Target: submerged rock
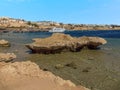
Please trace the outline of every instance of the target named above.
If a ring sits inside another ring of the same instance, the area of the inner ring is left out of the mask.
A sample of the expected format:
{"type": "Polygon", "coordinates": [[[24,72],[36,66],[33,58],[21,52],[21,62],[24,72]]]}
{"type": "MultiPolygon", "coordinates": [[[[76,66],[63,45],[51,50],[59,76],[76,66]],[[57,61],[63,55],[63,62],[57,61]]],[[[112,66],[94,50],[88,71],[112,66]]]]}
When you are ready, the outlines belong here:
{"type": "Polygon", "coordinates": [[[64,80],[61,78],[52,74],[51,72],[41,70],[37,64],[36,66],[36,64],[29,61],[25,62],[21,62],[9,63],[0,63],[0,90],[90,90],[82,86],[76,86],[75,84],[68,80],[64,80]]]}
{"type": "Polygon", "coordinates": [[[60,69],[64,67],[64,65],[60,64],[59,64],[55,65],[56,70],[57,69],[60,69]]]}
{"type": "Polygon", "coordinates": [[[90,72],[91,68],[92,67],[86,67],[86,68],[81,71],[83,72],[90,72]]]}
{"type": "Polygon", "coordinates": [[[87,47],[93,49],[99,48],[97,47],[99,46],[107,43],[107,41],[102,38],[96,37],[84,37],[86,36],[77,38],[76,37],[72,37],[69,35],[64,34],[60,33],[54,33],[51,37],[45,38],[40,38],[32,39],[35,41],[31,44],[27,44],[26,47],[27,47],[31,50],[32,50],[33,53],[42,53],[46,54],[53,53],[59,53],[63,51],[70,51],[75,52],[80,51],[83,47],[87,47]]]}
{"type": "Polygon", "coordinates": [[[0,41],[0,46],[5,47],[9,47],[10,45],[11,44],[7,41],[3,39],[1,40],[0,41]]]}
{"type": "Polygon", "coordinates": [[[16,55],[13,53],[0,53],[0,63],[2,61],[7,62],[11,61],[16,58],[16,55]]]}
{"type": "Polygon", "coordinates": [[[77,66],[75,62],[72,62],[67,64],[64,66],[70,67],[74,69],[77,69],[77,66]]]}

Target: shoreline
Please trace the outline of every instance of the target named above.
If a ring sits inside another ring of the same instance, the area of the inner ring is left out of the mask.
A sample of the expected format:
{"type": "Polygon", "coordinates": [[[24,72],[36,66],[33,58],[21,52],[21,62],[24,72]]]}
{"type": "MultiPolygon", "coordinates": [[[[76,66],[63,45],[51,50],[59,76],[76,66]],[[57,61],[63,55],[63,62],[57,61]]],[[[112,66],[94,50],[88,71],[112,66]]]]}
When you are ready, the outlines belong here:
{"type": "Polygon", "coordinates": [[[67,30],[72,30],[70,31],[75,30],[120,30],[120,25],[112,24],[107,25],[109,24],[73,24],[69,23],[67,24],[58,22],[50,21],[33,21],[35,22],[31,21],[27,21],[23,19],[18,19],[6,17],[4,17],[2,18],[1,16],[0,21],[0,31],[5,30],[15,31],[13,30],[18,31],[48,31],[53,28],[55,27],[58,28],[65,28],[67,30]]]}
{"type": "MultiPolygon", "coordinates": [[[[5,30],[0,30],[0,33],[10,33],[8,32],[17,33],[24,33],[31,32],[29,33],[36,32],[49,32],[49,30],[43,30],[37,29],[29,30],[31,29],[21,30],[16,30],[18,29],[14,30],[16,29],[9,30],[7,29],[3,29],[5,30]]],[[[102,30],[104,29],[100,29],[96,30],[92,29],[82,30],[83,29],[79,30],[65,30],[65,32],[68,31],[72,31],[70,32],[75,31],[120,31],[120,29],[106,29],[102,30]]]]}
{"type": "Polygon", "coordinates": [[[3,90],[41,90],[39,89],[44,90],[58,90],[56,89],[63,90],[90,90],[82,86],[77,86],[69,80],[64,80],[58,76],[56,76],[50,72],[48,71],[44,71],[41,69],[40,69],[38,65],[32,62],[28,61],[24,62],[20,62],[8,63],[0,62],[0,84],[1,82],[0,89],[3,90]]]}

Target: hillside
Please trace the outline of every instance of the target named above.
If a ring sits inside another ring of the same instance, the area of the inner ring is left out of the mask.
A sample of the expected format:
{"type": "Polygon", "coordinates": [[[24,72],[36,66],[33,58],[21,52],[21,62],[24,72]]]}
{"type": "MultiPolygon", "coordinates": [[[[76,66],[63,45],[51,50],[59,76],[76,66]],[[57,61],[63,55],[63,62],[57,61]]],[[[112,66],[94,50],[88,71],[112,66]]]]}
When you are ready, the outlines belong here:
{"type": "Polygon", "coordinates": [[[49,21],[39,21],[33,22],[31,21],[27,21],[23,19],[17,19],[6,17],[1,17],[0,20],[0,30],[16,30],[27,31],[31,30],[32,32],[32,30],[47,31],[50,29],[54,27],[59,27],[63,28],[63,27],[68,30],[120,30],[120,25],[104,25],[88,24],[68,24],[60,23],[49,21]]]}

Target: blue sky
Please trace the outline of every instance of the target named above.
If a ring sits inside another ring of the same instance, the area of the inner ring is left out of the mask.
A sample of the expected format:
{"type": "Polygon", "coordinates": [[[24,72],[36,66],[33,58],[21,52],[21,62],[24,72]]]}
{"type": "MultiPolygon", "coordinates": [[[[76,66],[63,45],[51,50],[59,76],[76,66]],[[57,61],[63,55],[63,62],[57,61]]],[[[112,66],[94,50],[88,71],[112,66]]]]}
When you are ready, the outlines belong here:
{"type": "Polygon", "coordinates": [[[39,21],[55,21],[60,22],[67,23],[92,24],[120,24],[120,0],[0,0],[0,16],[4,16],[16,18],[21,18],[26,20],[39,21]]]}

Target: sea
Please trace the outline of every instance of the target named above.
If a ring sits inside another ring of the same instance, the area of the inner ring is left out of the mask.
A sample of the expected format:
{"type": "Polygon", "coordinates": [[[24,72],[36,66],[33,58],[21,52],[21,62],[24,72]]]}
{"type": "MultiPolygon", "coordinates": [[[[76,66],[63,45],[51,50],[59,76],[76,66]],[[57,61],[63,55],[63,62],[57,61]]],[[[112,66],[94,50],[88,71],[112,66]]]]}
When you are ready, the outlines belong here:
{"type": "Polygon", "coordinates": [[[49,71],[55,74],[56,75],[61,77],[66,80],[70,80],[77,85],[81,85],[91,89],[92,90],[120,90],[120,30],[97,30],[69,31],[70,30],[63,32],[66,34],[68,34],[74,37],[89,36],[97,37],[101,37],[107,40],[107,44],[103,45],[101,45],[99,50],[95,50],[83,49],[79,52],[64,52],[57,54],[50,54],[46,55],[42,54],[32,54],[30,50],[29,49],[25,47],[25,45],[33,42],[32,39],[35,38],[44,38],[49,37],[54,33],[46,32],[32,32],[16,33],[10,32],[4,33],[0,33],[0,39],[4,39],[9,41],[11,43],[11,47],[0,47],[0,52],[9,53],[14,53],[18,56],[17,57],[13,62],[17,62],[26,61],[30,60],[30,61],[34,62],[39,65],[40,68],[46,71],[49,71]]]}

